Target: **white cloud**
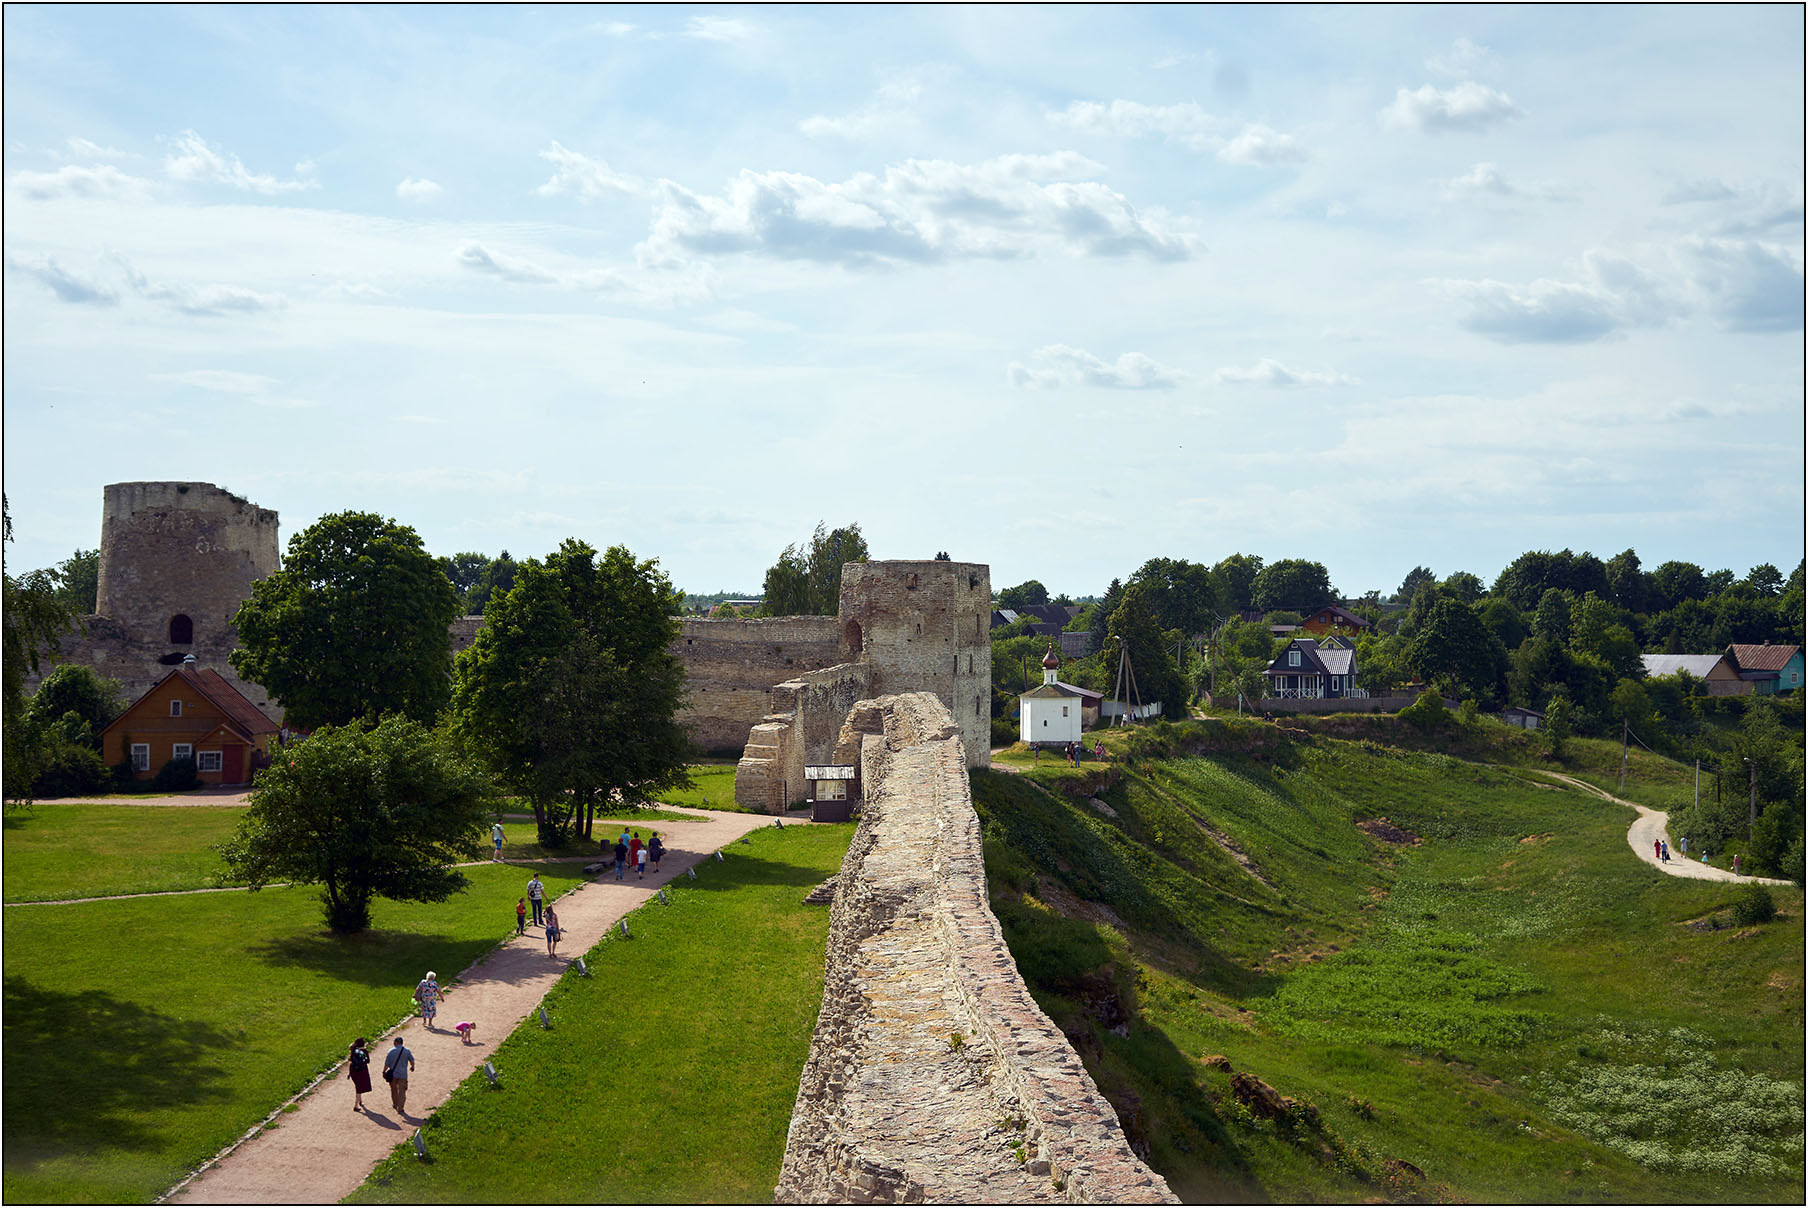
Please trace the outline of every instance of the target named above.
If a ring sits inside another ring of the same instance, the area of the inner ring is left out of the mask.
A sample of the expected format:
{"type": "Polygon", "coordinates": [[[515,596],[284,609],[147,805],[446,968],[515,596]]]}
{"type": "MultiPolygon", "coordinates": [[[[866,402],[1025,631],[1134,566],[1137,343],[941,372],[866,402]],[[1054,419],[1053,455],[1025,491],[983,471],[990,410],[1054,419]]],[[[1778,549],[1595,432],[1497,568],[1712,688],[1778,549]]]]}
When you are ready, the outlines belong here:
{"type": "Polygon", "coordinates": [[[66,197],[137,197],[147,192],[147,181],[126,174],[112,165],[80,165],[70,164],[49,172],[21,171],[9,178],[11,185],[25,196],[34,200],[45,200],[66,197]]]}
{"type": "Polygon", "coordinates": [[[1481,197],[1551,201],[1572,200],[1571,196],[1556,185],[1547,183],[1529,184],[1517,184],[1509,180],[1494,162],[1477,162],[1467,174],[1447,180],[1441,192],[1446,202],[1481,197]]]}
{"type": "Polygon", "coordinates": [[[8,254],[4,260],[7,268],[36,280],[48,288],[61,300],[72,304],[110,306],[117,304],[119,296],[115,290],[95,280],[65,270],[51,257],[34,258],[8,254]]]}
{"type": "Polygon", "coordinates": [[[638,249],[645,263],[680,263],[688,257],[748,253],[784,259],[863,266],[969,258],[1009,258],[1033,255],[1051,246],[1090,256],[1145,255],[1158,260],[1186,260],[1198,250],[1193,236],[1169,229],[1163,216],[1141,214],[1121,195],[1088,177],[1100,167],[1074,152],[1045,155],[1008,155],[974,164],[912,159],[886,168],[882,176],[862,172],[843,182],[827,183],[799,173],[743,170],[720,196],[698,195],[671,181],[660,181],[660,199],[649,237],[638,249]]]}
{"type": "Polygon", "coordinates": [[[511,282],[537,284],[553,284],[559,281],[558,275],[530,262],[490,251],[477,242],[472,241],[461,245],[455,254],[456,261],[466,268],[500,277],[511,282]]]}
{"type": "Polygon", "coordinates": [[[1773,181],[1743,182],[1733,185],[1712,177],[1680,183],[1669,190],[1660,201],[1664,206],[1707,205],[1712,216],[1706,227],[1711,234],[1723,237],[1759,236],[1783,228],[1800,228],[1803,222],[1803,195],[1799,186],[1786,185],[1773,181]]]}
{"type": "Polygon", "coordinates": [[[114,255],[132,288],[143,298],[162,303],[181,313],[197,316],[255,313],[280,309],[287,305],[287,299],[280,294],[264,293],[241,286],[221,283],[196,284],[179,281],[153,281],[123,256],[114,255]]]}
{"type": "MultiPolygon", "coordinates": [[[[175,180],[223,183],[241,190],[268,195],[319,187],[313,180],[280,180],[271,175],[250,173],[236,155],[219,151],[191,129],[175,139],[174,153],[165,157],[165,172],[175,180]]],[[[311,163],[305,161],[298,169],[311,170],[311,163]]]]}
{"type": "Polygon", "coordinates": [[[1323,387],[1359,384],[1358,379],[1342,373],[1298,370],[1292,369],[1273,359],[1264,357],[1250,368],[1227,367],[1218,369],[1214,376],[1218,383],[1237,385],[1255,385],[1279,388],[1302,387],[1323,387]]]}
{"type": "Polygon", "coordinates": [[[1117,98],[1109,103],[1082,101],[1071,102],[1064,110],[1046,113],[1049,122],[1087,133],[1123,137],[1146,137],[1158,135],[1200,151],[1209,150],[1223,142],[1218,133],[1227,124],[1223,119],[1215,118],[1193,101],[1164,106],[1153,106],[1117,98]]]}
{"type": "Polygon", "coordinates": [[[397,197],[402,200],[420,203],[428,202],[438,197],[444,191],[440,185],[430,179],[407,177],[397,184],[395,190],[397,197]]]}
{"type": "Polygon", "coordinates": [[[539,153],[540,157],[555,165],[555,174],[534,191],[541,196],[570,195],[585,203],[613,197],[639,195],[648,191],[646,183],[630,175],[617,172],[605,162],[568,149],[555,141],[539,153]]]}
{"type": "Polygon", "coordinates": [[[683,37],[716,42],[736,42],[749,40],[756,35],[757,27],[741,19],[709,16],[692,16],[681,33],[683,37]]]}
{"type": "Polygon", "coordinates": [[[1055,343],[1039,349],[1032,355],[1044,368],[1031,368],[1014,361],[1007,367],[1007,379],[1016,388],[1057,388],[1063,385],[1082,385],[1106,388],[1140,390],[1173,388],[1185,378],[1184,374],[1158,363],[1140,352],[1123,353],[1113,362],[1107,362],[1089,352],[1055,343]]]}
{"type": "Polygon", "coordinates": [[[87,159],[110,159],[127,158],[130,153],[113,148],[100,145],[80,136],[71,136],[66,141],[66,146],[76,156],[87,159]]]}
{"type": "Polygon", "coordinates": [[[634,275],[614,267],[581,270],[557,271],[531,261],[493,251],[474,240],[463,243],[454,254],[455,261],[464,268],[517,284],[554,286],[603,294],[656,305],[693,302],[708,298],[712,291],[708,272],[695,270],[634,275]]]}
{"type": "Polygon", "coordinates": [[[1593,248],[1582,256],[1583,280],[1574,283],[1542,278],[1520,286],[1493,280],[1439,282],[1442,291],[1467,307],[1457,320],[1462,327],[1499,342],[1581,343],[1604,338],[1631,326],[1659,326],[1686,313],[1685,305],[1659,277],[1620,253],[1593,248]]]}
{"type": "Polygon", "coordinates": [[[1449,77],[1471,75],[1491,65],[1494,59],[1487,47],[1476,44],[1466,37],[1458,37],[1449,49],[1437,55],[1432,56],[1425,61],[1426,68],[1436,74],[1449,77]]]}
{"type": "Polygon", "coordinates": [[[1431,133],[1478,131],[1522,113],[1505,93],[1471,81],[1466,81],[1448,89],[1440,89],[1429,83],[1416,90],[1399,87],[1394,103],[1381,113],[1384,124],[1431,133]]]}
{"type": "Polygon", "coordinates": [[[1801,250],[1747,240],[1700,238],[1685,241],[1682,252],[1696,288],[1706,295],[1709,307],[1727,329],[1752,332],[1801,330],[1804,322],[1804,278],[1801,250]]]}
{"type": "Polygon", "coordinates": [[[799,123],[799,131],[811,137],[835,137],[857,139],[869,137],[881,129],[895,125],[911,116],[912,108],[922,93],[922,86],[916,79],[907,77],[888,82],[878,89],[873,100],[863,107],[840,117],[813,115],[799,123]]]}
{"type": "Polygon", "coordinates": [[[1740,196],[1739,192],[1721,180],[1710,178],[1680,182],[1669,190],[1661,200],[1661,204],[1667,205],[1732,200],[1740,196]]]}
{"type": "Polygon", "coordinates": [[[204,369],[173,373],[151,374],[154,380],[171,381],[205,390],[238,395],[265,395],[277,382],[269,376],[228,370],[204,369]]]}
{"type": "Polygon", "coordinates": [[[1307,156],[1306,150],[1291,137],[1260,124],[1250,124],[1239,135],[1218,149],[1218,159],[1229,163],[1264,166],[1304,160],[1307,156]]]}

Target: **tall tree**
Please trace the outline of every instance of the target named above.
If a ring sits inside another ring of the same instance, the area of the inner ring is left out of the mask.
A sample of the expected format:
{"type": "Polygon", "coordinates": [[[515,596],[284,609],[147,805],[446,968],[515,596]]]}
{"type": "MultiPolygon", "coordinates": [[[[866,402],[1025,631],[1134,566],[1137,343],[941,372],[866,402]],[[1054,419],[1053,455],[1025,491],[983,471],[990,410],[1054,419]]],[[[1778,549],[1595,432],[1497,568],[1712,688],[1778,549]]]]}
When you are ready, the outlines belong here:
{"type": "Polygon", "coordinates": [[[1459,571],[1453,573],[1445,579],[1441,585],[1446,591],[1467,604],[1473,605],[1484,595],[1484,585],[1480,577],[1472,573],[1459,571]]]}
{"type": "Polygon", "coordinates": [[[1437,600],[1423,625],[1412,638],[1407,653],[1409,665],[1429,683],[1467,696],[1490,699],[1498,698],[1505,683],[1506,653],[1469,605],[1446,595],[1437,600]]]}
{"type": "Polygon", "coordinates": [[[1093,649],[1100,650],[1109,632],[1110,619],[1121,603],[1124,587],[1120,579],[1114,578],[1110,583],[1104,596],[1092,606],[1090,617],[1090,629],[1093,649]]]}
{"type": "Polygon", "coordinates": [[[1434,572],[1423,566],[1415,566],[1405,577],[1395,595],[1395,602],[1405,602],[1410,604],[1415,598],[1421,588],[1437,582],[1434,572]]]}
{"type": "Polygon", "coordinates": [[[1652,572],[1650,586],[1655,598],[1652,602],[1653,610],[1660,611],[1672,609],[1687,600],[1703,599],[1707,595],[1706,578],[1698,564],[1672,560],[1661,564],[1652,572]]]}
{"type": "Polygon", "coordinates": [[[1321,606],[1336,602],[1336,595],[1324,566],[1318,562],[1296,559],[1284,559],[1263,567],[1256,576],[1253,587],[1254,606],[1265,611],[1285,609],[1307,614],[1321,606]]]}
{"type": "Polygon", "coordinates": [[[463,604],[464,613],[472,615],[484,614],[489,600],[493,597],[507,592],[513,585],[518,564],[505,548],[495,559],[489,561],[466,592],[463,604]]]}
{"type": "Polygon", "coordinates": [[[554,847],[588,835],[599,808],[637,808],[663,790],[685,784],[689,742],[674,717],[684,698],[684,672],[668,645],[676,637],[679,596],[653,560],[637,561],[627,549],[615,546],[601,556],[582,541],[568,540],[547,560],[521,563],[513,589],[491,602],[484,627],[458,661],[452,711],[455,728],[506,786],[530,800],[541,841],[554,847]]]}
{"type": "Polygon", "coordinates": [[[1634,613],[1646,612],[1650,604],[1649,576],[1644,573],[1635,550],[1628,548],[1607,561],[1605,568],[1608,590],[1606,598],[1619,607],[1634,613]]]}
{"type": "Polygon", "coordinates": [[[1164,717],[1183,719],[1188,716],[1189,693],[1172,657],[1172,648],[1148,604],[1148,588],[1140,583],[1123,589],[1121,601],[1110,616],[1108,638],[1113,639],[1104,649],[1107,674],[1115,677],[1120,646],[1129,653],[1129,671],[1133,674],[1141,703],[1162,702],[1164,717]]]}
{"type": "Polygon", "coordinates": [[[1049,603],[1049,596],[1046,587],[1039,581],[1033,579],[1017,585],[1003,589],[999,594],[999,608],[1016,611],[1028,606],[1039,606],[1049,603]]]}
{"type": "Polygon", "coordinates": [[[858,524],[852,524],[829,531],[819,522],[807,547],[788,545],[764,578],[762,611],[769,616],[802,615],[835,615],[838,611],[843,567],[848,563],[867,561],[870,554],[858,524]]]}
{"type": "Polygon", "coordinates": [[[86,665],[70,663],[57,666],[46,675],[26,707],[32,724],[42,729],[59,722],[68,714],[74,713],[80,728],[85,728],[85,734],[78,740],[90,743],[124,708],[119,684],[98,674],[86,665]]]}
{"type": "Polygon", "coordinates": [[[491,560],[481,552],[465,551],[446,557],[440,557],[435,560],[452,583],[455,591],[459,594],[462,605],[489,565],[491,560]]]}
{"type": "Polygon", "coordinates": [[[1556,588],[1550,588],[1540,599],[1532,621],[1532,632],[1534,636],[1547,637],[1560,644],[1566,645],[1570,639],[1572,625],[1570,600],[1566,592],[1556,588]]]}
{"type": "Polygon", "coordinates": [[[218,847],[231,873],[255,890],[274,882],[289,881],[320,885],[327,923],[337,932],[357,932],[369,927],[372,898],[438,903],[465,888],[468,879],[451,865],[477,856],[490,807],[490,785],[481,772],[454,752],[440,733],[393,715],[371,729],[363,723],[323,728],[259,774],[247,809],[233,837],[218,847]]]}
{"type": "Polygon", "coordinates": [[[1148,590],[1147,601],[1162,629],[1177,629],[1188,635],[1210,632],[1225,607],[1224,589],[1209,567],[1182,559],[1158,558],[1149,559],[1132,577],[1131,583],[1144,585],[1148,590]]]}
{"type": "Polygon", "coordinates": [[[1255,579],[1263,568],[1263,560],[1258,556],[1236,553],[1223,559],[1213,567],[1214,575],[1221,584],[1226,595],[1227,608],[1238,610],[1250,610],[1256,607],[1253,596],[1255,579]]]}
{"type": "Polygon", "coordinates": [[[412,528],[370,513],[344,512],[326,516],[293,537],[280,570],[256,583],[233,620],[244,646],[228,657],[233,668],[280,699],[290,724],[306,729],[396,713],[431,723],[445,706],[450,688],[449,627],[459,608],[451,584],[412,528]]]}
{"type": "MultiPolygon", "coordinates": [[[[54,658],[60,651],[60,639],[69,632],[74,619],[70,608],[60,593],[55,574],[47,570],[32,571],[17,578],[0,568],[4,596],[0,600],[0,633],[4,636],[0,655],[0,726],[3,730],[3,746],[0,750],[0,777],[6,802],[28,802],[39,769],[41,736],[26,717],[24,676],[39,669],[41,659],[54,658]]],[[[14,541],[9,505],[0,495],[0,550],[14,541]]]]}
{"type": "Polygon", "coordinates": [[[74,617],[94,614],[97,606],[99,559],[99,549],[83,550],[78,549],[71,557],[60,563],[56,570],[59,586],[59,595],[74,617]]]}
{"type": "Polygon", "coordinates": [[[1745,580],[1762,596],[1773,597],[1780,595],[1784,584],[1782,573],[1774,564],[1762,563],[1752,567],[1745,580]]]}

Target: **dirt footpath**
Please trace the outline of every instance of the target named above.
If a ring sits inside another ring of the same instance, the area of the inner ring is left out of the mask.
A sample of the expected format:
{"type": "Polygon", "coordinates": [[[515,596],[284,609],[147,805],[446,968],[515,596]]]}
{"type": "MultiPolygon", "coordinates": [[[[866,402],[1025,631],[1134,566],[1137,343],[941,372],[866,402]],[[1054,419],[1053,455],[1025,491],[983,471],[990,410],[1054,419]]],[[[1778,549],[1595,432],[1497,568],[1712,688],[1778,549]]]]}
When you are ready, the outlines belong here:
{"type": "MultiPolygon", "coordinates": [[[[496,1046],[530,1015],[573,959],[593,946],[616,921],[648,900],[658,889],[755,828],[774,825],[770,816],[696,810],[709,821],[659,828],[668,843],[660,874],[617,882],[612,875],[570,890],[554,903],[565,932],[558,959],[547,957],[542,929],[534,927],[449,980],[440,972],[448,991],[432,1031],[416,1016],[393,1032],[371,1039],[373,1091],[364,1097],[366,1112],[353,1113],[353,1094],[343,1061],[295,1099],[296,1112],[273,1113],[274,1129],[258,1129],[163,1198],[178,1203],[292,1204],[337,1202],[361,1185],[375,1167],[492,1054],[496,1046]],[[408,1088],[406,1115],[394,1112],[379,1062],[398,1034],[417,1060],[408,1088]],[[462,1018],[477,1022],[477,1043],[464,1046],[450,1026],[462,1018]]],[[[786,825],[808,825],[807,820],[786,818],[786,825]]],[[[405,971],[411,979],[425,974],[423,969],[405,971]]]]}
{"type": "Polygon", "coordinates": [[[1634,810],[1638,815],[1628,832],[1628,842],[1639,859],[1673,876],[1726,882],[1789,885],[1786,880],[1736,874],[1730,871],[1684,857],[1673,844],[1670,861],[1660,861],[1654,853],[1654,841],[1668,840],[1668,814],[1614,796],[1582,780],[1558,773],[1544,772],[1568,786],[1634,810]]]}

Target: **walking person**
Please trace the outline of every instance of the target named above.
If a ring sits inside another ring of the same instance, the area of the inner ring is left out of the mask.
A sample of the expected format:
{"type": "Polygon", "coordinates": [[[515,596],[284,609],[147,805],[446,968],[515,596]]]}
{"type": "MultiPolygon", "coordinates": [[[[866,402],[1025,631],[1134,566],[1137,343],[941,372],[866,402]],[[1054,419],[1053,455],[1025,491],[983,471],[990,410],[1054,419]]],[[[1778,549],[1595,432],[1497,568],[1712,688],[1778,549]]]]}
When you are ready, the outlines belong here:
{"type": "Polygon", "coordinates": [[[444,992],[437,982],[435,972],[429,971],[416,987],[414,997],[419,1004],[422,1017],[428,1030],[433,1030],[439,1002],[444,992]]]}
{"type": "Polygon", "coordinates": [[[628,865],[637,868],[639,861],[639,853],[643,845],[636,831],[630,841],[628,847],[628,865]]]}
{"type": "Polygon", "coordinates": [[[653,872],[657,873],[664,848],[663,844],[657,832],[653,832],[647,850],[651,860],[653,872]]]}
{"type": "Polygon", "coordinates": [[[1661,845],[1661,852],[1660,859],[1667,863],[1669,859],[1669,854],[1667,841],[1663,841],[1661,845]]]}
{"type": "Polygon", "coordinates": [[[392,1104],[399,1115],[406,1117],[405,1105],[409,1075],[415,1067],[415,1060],[411,1051],[405,1047],[402,1036],[397,1036],[385,1058],[383,1070],[383,1078],[389,1082],[392,1104]]]}
{"type": "Polygon", "coordinates": [[[1682,855],[1686,857],[1688,850],[1688,836],[1683,836],[1680,840],[1680,851],[1682,855]]]}
{"type": "Polygon", "coordinates": [[[618,881],[623,881],[624,873],[628,851],[628,846],[623,840],[618,838],[613,850],[615,869],[618,881]]]}
{"type": "Polygon", "coordinates": [[[493,852],[493,861],[502,861],[501,853],[504,840],[504,831],[500,819],[493,824],[492,830],[493,852]]]}
{"type": "Polygon", "coordinates": [[[525,935],[527,908],[525,898],[520,898],[517,903],[516,914],[517,935],[525,935]]]}
{"type": "Polygon", "coordinates": [[[1735,875],[1741,874],[1741,855],[1736,853],[1732,858],[1732,870],[1735,875]]]}
{"type": "Polygon", "coordinates": [[[541,925],[542,921],[543,901],[545,889],[543,884],[535,873],[527,884],[527,894],[532,910],[532,921],[534,925],[541,925]]]}
{"type": "Polygon", "coordinates": [[[546,912],[546,919],[545,934],[548,956],[555,957],[557,944],[562,936],[561,928],[555,911],[549,906],[546,912]]]}
{"type": "Polygon", "coordinates": [[[355,1095],[354,1112],[363,1110],[362,1095],[371,1091],[371,1078],[369,1073],[370,1055],[366,1047],[367,1042],[365,1037],[359,1037],[352,1043],[348,1056],[348,1077],[353,1083],[355,1095]]]}
{"type": "Polygon", "coordinates": [[[1654,855],[1654,860],[1661,860],[1662,856],[1662,847],[1661,840],[1653,839],[1654,855]]]}
{"type": "Polygon", "coordinates": [[[649,856],[649,849],[643,845],[636,853],[637,869],[637,877],[643,879],[648,866],[649,856]]]}

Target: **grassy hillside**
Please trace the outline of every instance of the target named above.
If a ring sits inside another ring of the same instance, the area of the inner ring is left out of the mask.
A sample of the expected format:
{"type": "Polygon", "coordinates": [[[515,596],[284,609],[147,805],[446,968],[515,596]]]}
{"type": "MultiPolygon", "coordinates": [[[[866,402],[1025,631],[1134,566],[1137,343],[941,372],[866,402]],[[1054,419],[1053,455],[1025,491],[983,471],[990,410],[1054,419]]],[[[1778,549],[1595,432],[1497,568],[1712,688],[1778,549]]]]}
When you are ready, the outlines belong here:
{"type": "Polygon", "coordinates": [[[1778,891],[1779,919],[1756,928],[1729,925],[1736,888],[1670,878],[1636,861],[1624,840],[1632,811],[1544,785],[1526,771],[1252,723],[1205,722],[1110,737],[1117,762],[973,774],[994,902],[1019,965],[1039,1000],[1071,1038],[1148,1159],[1186,1200],[1801,1201],[1803,1172],[1802,894],[1778,891]],[[1258,1077],[1294,1103],[1268,1120],[1232,1093],[1232,1074],[1258,1077]]]}

